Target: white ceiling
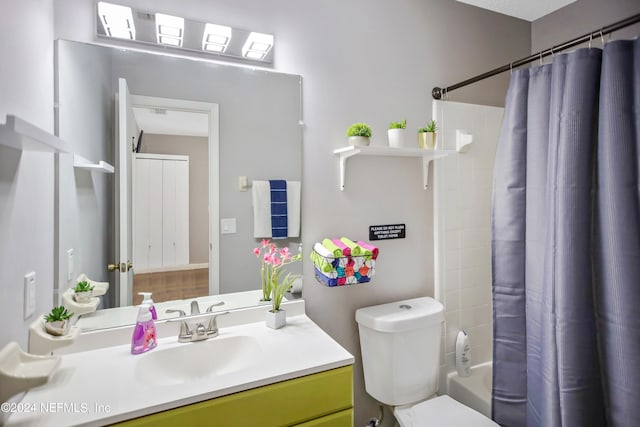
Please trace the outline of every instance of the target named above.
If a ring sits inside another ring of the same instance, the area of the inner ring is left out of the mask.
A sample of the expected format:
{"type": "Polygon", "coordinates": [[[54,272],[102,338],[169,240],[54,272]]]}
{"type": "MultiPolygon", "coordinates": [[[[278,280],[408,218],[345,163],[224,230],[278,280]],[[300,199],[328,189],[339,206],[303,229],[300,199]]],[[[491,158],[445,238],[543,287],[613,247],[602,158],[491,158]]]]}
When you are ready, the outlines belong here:
{"type": "Polygon", "coordinates": [[[529,21],[534,21],[563,7],[576,1],[577,0],[457,0],[457,1],[518,18],[529,21]]]}
{"type": "Polygon", "coordinates": [[[138,107],[133,107],[134,114],[139,128],[147,134],[179,135],[208,137],[208,114],[173,110],[158,109],[138,107]]]}

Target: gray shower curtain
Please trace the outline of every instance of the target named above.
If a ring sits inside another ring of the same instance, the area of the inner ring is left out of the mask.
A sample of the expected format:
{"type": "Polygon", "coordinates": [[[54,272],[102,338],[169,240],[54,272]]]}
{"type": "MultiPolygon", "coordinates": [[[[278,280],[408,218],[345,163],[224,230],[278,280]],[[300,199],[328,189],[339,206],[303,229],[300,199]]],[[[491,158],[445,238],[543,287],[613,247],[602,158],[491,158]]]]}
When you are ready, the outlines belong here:
{"type": "Polygon", "coordinates": [[[582,49],[555,57],[552,64],[513,72],[507,97],[504,120],[496,156],[494,176],[492,250],[494,330],[493,419],[501,425],[516,427],[640,426],[640,39],[610,42],[602,49],[582,49]]]}

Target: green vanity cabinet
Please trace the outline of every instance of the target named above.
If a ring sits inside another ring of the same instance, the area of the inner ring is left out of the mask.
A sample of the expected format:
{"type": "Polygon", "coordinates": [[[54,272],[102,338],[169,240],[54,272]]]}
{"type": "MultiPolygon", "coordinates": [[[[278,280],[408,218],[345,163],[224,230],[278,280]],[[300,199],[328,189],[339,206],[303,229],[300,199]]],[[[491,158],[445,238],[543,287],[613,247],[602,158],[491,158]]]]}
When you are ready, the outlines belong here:
{"type": "Polygon", "coordinates": [[[352,366],[343,367],[269,385],[177,408],[122,422],[117,426],[130,427],[144,427],[148,426],[161,427],[178,426],[183,427],[196,426],[229,427],[259,426],[268,427],[286,426],[321,427],[353,427],[353,384],[352,366]]]}

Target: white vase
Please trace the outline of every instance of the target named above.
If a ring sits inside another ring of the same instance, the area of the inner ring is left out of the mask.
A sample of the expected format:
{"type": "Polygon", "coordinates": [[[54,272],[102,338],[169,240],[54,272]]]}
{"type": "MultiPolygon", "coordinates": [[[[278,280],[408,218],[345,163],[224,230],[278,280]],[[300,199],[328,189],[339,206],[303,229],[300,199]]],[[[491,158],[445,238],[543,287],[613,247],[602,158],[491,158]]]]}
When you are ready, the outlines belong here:
{"type": "Polygon", "coordinates": [[[270,310],[266,312],[266,316],[265,320],[267,326],[273,329],[278,329],[286,325],[286,314],[285,310],[281,309],[274,312],[270,310]]]}
{"type": "Polygon", "coordinates": [[[74,295],[74,300],[78,303],[89,303],[93,293],[92,291],[85,291],[83,292],[75,292],[74,295]]]}
{"type": "Polygon", "coordinates": [[[44,324],[46,332],[54,336],[63,336],[67,334],[70,328],[70,323],[66,320],[61,321],[45,322],[44,324]]]}
{"type": "Polygon", "coordinates": [[[369,137],[361,136],[352,136],[348,137],[348,142],[350,145],[359,146],[368,146],[370,143],[370,139],[369,137]]]}
{"type": "Polygon", "coordinates": [[[389,146],[395,148],[405,148],[406,144],[405,137],[406,129],[398,128],[393,129],[388,129],[388,136],[389,146]]]}

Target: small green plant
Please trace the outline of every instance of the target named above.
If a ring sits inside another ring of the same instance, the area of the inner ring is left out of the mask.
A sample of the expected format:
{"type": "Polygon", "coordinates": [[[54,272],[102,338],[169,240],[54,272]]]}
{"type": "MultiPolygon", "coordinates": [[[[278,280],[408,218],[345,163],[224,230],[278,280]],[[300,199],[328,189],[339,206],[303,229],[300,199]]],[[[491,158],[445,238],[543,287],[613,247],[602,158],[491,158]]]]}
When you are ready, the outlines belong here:
{"type": "Polygon", "coordinates": [[[80,292],[86,292],[91,291],[95,288],[92,286],[86,281],[81,281],[79,282],[78,282],[73,290],[77,293],[80,292]]]}
{"type": "Polygon", "coordinates": [[[405,129],[406,127],[406,119],[402,120],[404,121],[398,122],[391,122],[389,125],[389,129],[405,129]]]}
{"type": "Polygon", "coordinates": [[[435,120],[431,120],[425,127],[419,129],[417,133],[431,132],[433,133],[437,131],[437,124],[435,120]]]}
{"type": "Polygon", "coordinates": [[[63,306],[53,307],[50,313],[44,316],[45,321],[51,323],[51,322],[62,321],[66,320],[72,317],[74,313],[70,312],[63,306]]]}
{"type": "Polygon", "coordinates": [[[370,127],[366,124],[364,123],[355,123],[349,127],[347,131],[347,137],[356,136],[371,137],[372,135],[372,131],[370,127]]]}

